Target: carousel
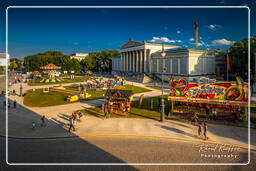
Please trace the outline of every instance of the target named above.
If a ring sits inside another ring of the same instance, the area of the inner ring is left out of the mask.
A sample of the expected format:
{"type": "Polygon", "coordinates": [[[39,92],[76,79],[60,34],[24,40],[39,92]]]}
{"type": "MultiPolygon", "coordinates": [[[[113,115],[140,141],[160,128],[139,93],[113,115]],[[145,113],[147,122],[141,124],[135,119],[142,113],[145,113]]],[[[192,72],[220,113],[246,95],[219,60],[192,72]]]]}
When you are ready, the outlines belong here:
{"type": "Polygon", "coordinates": [[[224,81],[218,82],[214,79],[202,77],[196,82],[189,82],[184,78],[179,79],[175,79],[171,78],[169,83],[170,89],[170,95],[168,98],[171,103],[171,113],[173,114],[186,116],[191,117],[197,117],[221,120],[227,120],[231,121],[238,120],[247,120],[248,114],[248,83],[244,82],[240,77],[236,77],[236,81],[224,81]]]}
{"type": "Polygon", "coordinates": [[[50,83],[61,82],[64,80],[60,78],[59,79],[60,71],[58,71],[62,68],[53,64],[48,64],[45,66],[39,68],[43,70],[44,77],[41,77],[43,78],[37,80],[36,82],[45,83],[50,83]]]}
{"type": "Polygon", "coordinates": [[[131,107],[131,103],[133,99],[132,91],[128,90],[122,90],[112,89],[108,89],[105,95],[106,101],[108,102],[110,109],[111,112],[117,114],[125,115],[129,112],[131,107]]]}

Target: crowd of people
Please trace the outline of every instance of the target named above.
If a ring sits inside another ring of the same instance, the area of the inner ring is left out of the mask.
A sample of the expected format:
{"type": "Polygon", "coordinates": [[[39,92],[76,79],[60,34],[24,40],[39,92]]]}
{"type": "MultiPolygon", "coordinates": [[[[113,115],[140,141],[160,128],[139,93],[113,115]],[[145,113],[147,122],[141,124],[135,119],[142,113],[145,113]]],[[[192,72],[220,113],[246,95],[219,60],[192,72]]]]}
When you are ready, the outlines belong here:
{"type": "Polygon", "coordinates": [[[71,116],[69,118],[69,124],[66,126],[68,126],[68,130],[70,133],[71,129],[74,131],[76,131],[75,124],[76,126],[77,121],[80,122],[81,122],[81,118],[83,117],[83,113],[80,111],[78,112],[73,112],[71,116]]]}

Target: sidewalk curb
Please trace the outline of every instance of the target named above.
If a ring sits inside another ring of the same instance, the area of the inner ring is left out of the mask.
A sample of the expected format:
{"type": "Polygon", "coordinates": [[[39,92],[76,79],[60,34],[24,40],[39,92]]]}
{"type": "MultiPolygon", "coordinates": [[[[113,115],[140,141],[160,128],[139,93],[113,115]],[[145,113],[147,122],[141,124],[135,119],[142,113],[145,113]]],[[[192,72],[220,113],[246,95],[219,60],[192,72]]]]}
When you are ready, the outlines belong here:
{"type": "MultiPolygon", "coordinates": [[[[221,144],[226,145],[235,146],[239,147],[243,149],[248,149],[248,147],[240,146],[241,145],[227,144],[210,141],[193,140],[189,140],[180,138],[167,137],[159,136],[153,136],[135,135],[118,135],[113,134],[115,135],[94,135],[82,136],[74,135],[68,136],[50,137],[22,137],[12,136],[8,136],[8,138],[13,139],[20,139],[27,140],[32,139],[30,140],[51,139],[61,139],[78,138],[84,138],[101,137],[127,137],[152,138],[165,139],[179,141],[192,142],[196,143],[213,144],[221,144]]],[[[256,151],[256,148],[252,148],[251,146],[250,150],[252,151],[256,151]]],[[[0,136],[1,137],[5,138],[7,136],[1,135],[0,136]]]]}

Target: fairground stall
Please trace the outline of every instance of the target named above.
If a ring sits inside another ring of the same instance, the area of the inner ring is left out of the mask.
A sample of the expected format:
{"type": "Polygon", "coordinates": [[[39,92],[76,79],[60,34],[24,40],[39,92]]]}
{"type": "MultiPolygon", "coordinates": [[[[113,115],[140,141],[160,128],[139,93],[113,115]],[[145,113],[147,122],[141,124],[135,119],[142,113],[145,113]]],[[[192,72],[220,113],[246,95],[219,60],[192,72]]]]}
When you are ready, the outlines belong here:
{"type": "Polygon", "coordinates": [[[62,68],[58,66],[57,66],[53,64],[48,64],[42,67],[39,68],[43,70],[43,74],[45,74],[41,78],[36,80],[36,82],[45,83],[50,83],[61,82],[64,80],[60,78],[59,79],[60,71],[58,71],[62,68]]]}
{"type": "Polygon", "coordinates": [[[133,99],[132,92],[133,91],[128,90],[110,89],[108,89],[105,95],[105,97],[109,105],[110,109],[111,112],[117,114],[125,115],[126,114],[130,111],[132,99],[133,99]]]}
{"type": "Polygon", "coordinates": [[[171,78],[169,82],[170,90],[170,95],[168,98],[171,102],[171,113],[190,117],[194,117],[214,119],[225,120],[247,120],[248,108],[248,83],[244,82],[240,77],[236,77],[236,81],[228,81],[218,82],[214,79],[202,77],[196,82],[189,82],[184,78],[176,80],[178,79],[171,78]]]}

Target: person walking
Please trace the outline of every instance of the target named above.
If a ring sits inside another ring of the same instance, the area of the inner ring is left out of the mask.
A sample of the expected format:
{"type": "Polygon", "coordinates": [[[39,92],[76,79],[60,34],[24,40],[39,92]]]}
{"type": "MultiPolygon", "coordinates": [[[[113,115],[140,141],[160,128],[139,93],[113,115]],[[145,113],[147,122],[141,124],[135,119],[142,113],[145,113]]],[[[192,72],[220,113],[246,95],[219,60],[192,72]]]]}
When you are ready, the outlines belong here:
{"type": "Polygon", "coordinates": [[[201,137],[202,131],[202,127],[200,122],[198,125],[198,136],[201,137]]]}
{"type": "Polygon", "coordinates": [[[12,107],[10,105],[10,101],[8,101],[8,108],[12,107]]]}
{"type": "Polygon", "coordinates": [[[21,83],[20,85],[20,94],[21,98],[23,94],[23,88],[21,83]]]}
{"type": "Polygon", "coordinates": [[[81,123],[81,119],[83,115],[84,114],[80,111],[78,114],[79,123],[80,121],[81,123]]]}
{"type": "Polygon", "coordinates": [[[13,103],[14,108],[16,108],[17,103],[15,99],[13,103]]]}
{"type": "Polygon", "coordinates": [[[69,120],[70,124],[69,122],[70,127],[69,128],[69,133],[72,128],[74,132],[75,130],[73,117],[72,116],[69,120]]]}
{"type": "Polygon", "coordinates": [[[32,130],[35,130],[36,125],[34,121],[32,123],[32,130]]]}
{"type": "Polygon", "coordinates": [[[41,127],[44,126],[45,126],[45,118],[44,114],[41,118],[41,127]]]}
{"type": "Polygon", "coordinates": [[[205,122],[204,121],[203,128],[203,132],[205,140],[209,139],[208,138],[206,134],[207,134],[207,126],[205,122]]]}
{"type": "Polygon", "coordinates": [[[75,111],[73,114],[72,112],[73,120],[73,124],[75,127],[77,118],[77,113],[75,111]]]}

